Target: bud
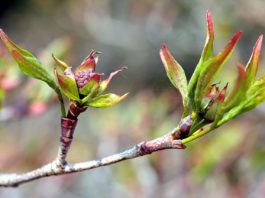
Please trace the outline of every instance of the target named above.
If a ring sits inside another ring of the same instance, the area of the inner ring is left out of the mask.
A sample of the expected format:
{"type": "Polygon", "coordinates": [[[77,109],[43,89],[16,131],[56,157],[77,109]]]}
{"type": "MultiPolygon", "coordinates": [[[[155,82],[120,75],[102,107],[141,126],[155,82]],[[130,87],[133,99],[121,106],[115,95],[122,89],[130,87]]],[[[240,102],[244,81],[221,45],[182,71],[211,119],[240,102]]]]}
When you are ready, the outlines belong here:
{"type": "Polygon", "coordinates": [[[205,119],[213,121],[215,119],[217,112],[223,102],[225,98],[228,85],[228,82],[223,88],[220,92],[217,86],[216,90],[217,90],[215,95],[213,96],[205,109],[205,113],[204,117],[205,119]]]}
{"type": "Polygon", "coordinates": [[[105,74],[101,73],[95,73],[96,68],[96,64],[98,59],[95,55],[100,53],[93,50],[89,54],[77,68],[73,73],[70,67],[65,63],[54,56],[53,57],[58,66],[55,70],[55,75],[56,73],[58,83],[63,93],[71,100],[76,102],[81,105],[89,106],[88,101],[92,102],[94,106],[99,107],[100,107],[111,106],[123,99],[125,95],[121,96],[115,95],[104,95],[104,98],[99,96],[104,92],[113,76],[121,72],[124,68],[111,73],[109,77],[105,80],[101,82],[101,76],[105,74]],[[105,104],[101,106],[98,105],[97,100],[100,100],[100,104],[105,104]],[[106,102],[103,100],[109,100],[106,102]]]}

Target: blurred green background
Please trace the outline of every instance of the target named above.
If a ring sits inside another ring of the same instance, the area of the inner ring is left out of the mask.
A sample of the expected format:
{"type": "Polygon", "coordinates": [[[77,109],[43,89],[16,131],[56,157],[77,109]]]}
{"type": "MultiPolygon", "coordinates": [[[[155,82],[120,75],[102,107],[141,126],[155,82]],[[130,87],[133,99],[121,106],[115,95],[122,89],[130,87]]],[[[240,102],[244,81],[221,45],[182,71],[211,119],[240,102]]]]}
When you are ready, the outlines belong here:
{"type": "MultiPolygon", "coordinates": [[[[182,111],[180,97],[168,80],[159,57],[160,45],[165,42],[175,57],[184,68],[189,79],[199,58],[205,40],[206,28],[205,15],[207,8],[212,12],[215,29],[215,52],[220,51],[235,31],[243,30],[243,35],[236,49],[219,77],[224,82],[236,79],[236,63],[246,64],[256,39],[261,34],[265,32],[265,1],[261,0],[213,1],[209,0],[201,1],[168,1],[149,0],[135,1],[102,0],[98,1],[86,0],[56,0],[14,0],[0,2],[0,26],[14,41],[38,56],[46,67],[52,68],[54,63],[50,56],[53,52],[74,67],[79,64],[92,48],[104,53],[100,55],[97,71],[106,73],[126,65],[129,69],[113,80],[109,91],[116,93],[130,92],[129,97],[119,105],[108,109],[90,109],[80,117],[74,140],[68,158],[70,162],[78,162],[98,158],[118,152],[130,147],[139,142],[162,135],[176,126],[182,111]]],[[[15,189],[0,189],[0,197],[21,197],[44,198],[63,197],[67,198],[78,197],[158,197],[264,197],[265,189],[265,106],[263,105],[253,111],[245,114],[198,141],[190,143],[186,150],[169,150],[110,166],[76,174],[42,179],[25,184],[15,189]]],[[[47,86],[20,74],[18,67],[0,44],[0,99],[3,107],[0,113],[0,172],[24,172],[38,167],[53,160],[57,153],[60,127],[59,106],[47,86]]],[[[264,56],[262,56],[259,74],[264,74],[264,56]]]]}

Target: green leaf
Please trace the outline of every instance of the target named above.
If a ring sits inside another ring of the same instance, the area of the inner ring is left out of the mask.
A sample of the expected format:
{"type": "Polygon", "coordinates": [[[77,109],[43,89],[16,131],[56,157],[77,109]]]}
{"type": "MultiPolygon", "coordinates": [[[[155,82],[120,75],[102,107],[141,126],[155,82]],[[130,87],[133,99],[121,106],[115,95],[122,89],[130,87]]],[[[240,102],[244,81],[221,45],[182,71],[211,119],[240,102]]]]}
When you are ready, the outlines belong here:
{"type": "Polygon", "coordinates": [[[86,106],[90,106],[98,108],[103,108],[112,106],[118,103],[125,98],[128,94],[128,93],[125,94],[121,96],[119,96],[115,94],[110,93],[110,94],[101,95],[96,97],[89,101],[84,104],[86,106]]]}
{"type": "Polygon", "coordinates": [[[86,95],[90,94],[93,89],[94,93],[96,91],[95,88],[99,86],[99,82],[98,82],[94,80],[90,80],[87,84],[83,85],[85,86],[79,89],[80,94],[85,95],[86,95]]]}
{"type": "Polygon", "coordinates": [[[226,113],[220,121],[218,121],[217,126],[219,126],[230,120],[243,113],[247,111],[249,111],[265,101],[265,76],[263,76],[253,83],[249,90],[247,92],[245,100],[236,106],[231,109],[230,111],[226,113]]]}
{"type": "Polygon", "coordinates": [[[195,110],[195,104],[194,99],[195,91],[198,79],[205,62],[210,59],[213,55],[213,50],[214,34],[214,30],[212,18],[211,14],[208,10],[206,14],[207,28],[207,35],[204,47],[202,52],[201,57],[190,80],[188,88],[188,92],[189,98],[191,102],[193,110],[194,108],[195,110]]]}
{"type": "Polygon", "coordinates": [[[264,102],[265,100],[265,88],[261,89],[260,89],[251,97],[247,99],[249,100],[247,100],[245,105],[244,106],[244,110],[249,110],[254,108],[258,105],[264,102]]]}
{"type": "Polygon", "coordinates": [[[77,86],[74,78],[66,75],[62,75],[57,72],[56,69],[54,71],[56,76],[57,76],[58,83],[60,87],[60,89],[64,94],[65,96],[71,100],[75,101],[80,102],[79,94],[77,86]]]}
{"type": "Polygon", "coordinates": [[[100,84],[97,94],[98,95],[104,92],[107,88],[109,84],[113,77],[121,72],[125,69],[127,69],[127,67],[122,67],[122,68],[111,73],[110,74],[108,78],[101,82],[100,83],[100,84]]]}
{"type": "Polygon", "coordinates": [[[258,105],[264,102],[265,100],[265,76],[259,78],[250,88],[247,93],[247,98],[245,102],[243,107],[244,111],[248,111],[254,108],[258,105]]]}
{"type": "Polygon", "coordinates": [[[257,92],[258,91],[261,89],[264,89],[265,87],[265,76],[261,77],[252,84],[249,88],[247,92],[247,96],[248,98],[253,97],[253,94],[254,96],[257,92]]]}
{"type": "Polygon", "coordinates": [[[231,55],[235,46],[240,38],[242,33],[241,32],[237,32],[226,46],[222,52],[221,52],[216,56],[210,59],[205,63],[204,63],[200,73],[196,87],[195,94],[195,105],[198,112],[202,112],[202,108],[201,103],[202,98],[205,93],[205,92],[212,81],[220,71],[225,63],[231,55]]]}
{"type": "Polygon", "coordinates": [[[253,48],[253,50],[250,58],[248,62],[246,67],[247,77],[248,86],[249,86],[254,82],[256,74],[258,69],[259,61],[260,54],[262,45],[263,35],[260,35],[258,39],[253,48]]]}
{"type": "Polygon", "coordinates": [[[70,67],[64,62],[60,60],[56,57],[55,56],[53,53],[52,56],[57,65],[56,69],[58,73],[59,71],[60,74],[64,73],[64,71],[68,68],[70,67]]]}
{"type": "Polygon", "coordinates": [[[97,91],[99,87],[98,84],[94,84],[94,86],[93,86],[88,94],[89,95],[86,95],[83,99],[82,97],[81,104],[84,104],[88,102],[86,101],[90,101],[88,100],[96,96],[97,95],[97,91]]]}
{"type": "Polygon", "coordinates": [[[4,32],[0,28],[0,37],[8,50],[18,64],[21,71],[25,74],[29,76],[43,81],[47,83],[53,89],[58,91],[58,88],[56,84],[55,80],[51,74],[42,66],[38,59],[34,56],[28,51],[19,47],[19,46],[12,42],[4,32]]]}
{"type": "Polygon", "coordinates": [[[164,45],[163,43],[162,48],[160,51],[160,56],[165,68],[168,77],[171,82],[180,92],[182,96],[183,100],[184,111],[183,114],[184,117],[188,115],[189,111],[189,103],[188,92],[187,81],[184,70],[174,58],[170,52],[167,48],[165,44],[164,45]]]}

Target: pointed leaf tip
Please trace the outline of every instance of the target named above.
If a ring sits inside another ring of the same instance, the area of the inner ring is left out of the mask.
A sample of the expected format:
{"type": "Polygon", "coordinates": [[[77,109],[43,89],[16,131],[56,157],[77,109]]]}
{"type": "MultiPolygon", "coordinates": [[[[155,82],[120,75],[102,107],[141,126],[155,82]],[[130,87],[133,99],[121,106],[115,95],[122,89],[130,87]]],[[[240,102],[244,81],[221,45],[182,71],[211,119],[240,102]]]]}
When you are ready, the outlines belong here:
{"type": "Polygon", "coordinates": [[[228,86],[228,83],[226,83],[226,84],[220,92],[217,98],[217,101],[222,102],[224,101],[226,94],[228,86]]]}
{"type": "Polygon", "coordinates": [[[58,66],[58,68],[59,68],[61,73],[65,71],[69,66],[64,62],[60,60],[52,53],[52,56],[54,60],[58,66]]]}
{"type": "Polygon", "coordinates": [[[104,92],[107,88],[110,82],[114,76],[115,76],[124,70],[128,68],[126,67],[122,67],[122,68],[113,72],[111,72],[108,78],[101,82],[100,83],[99,90],[98,88],[98,93],[97,93],[98,95],[104,92]]]}
{"type": "Polygon", "coordinates": [[[193,109],[199,109],[198,105],[198,101],[195,100],[197,100],[195,97],[196,88],[200,74],[204,67],[206,62],[213,57],[213,50],[214,36],[214,32],[213,21],[212,16],[209,10],[207,10],[206,13],[207,30],[207,34],[205,42],[200,59],[192,76],[189,83],[189,89],[188,93],[192,106],[193,109]]]}
{"type": "Polygon", "coordinates": [[[94,57],[95,54],[99,54],[101,53],[94,50],[91,50],[91,51],[88,55],[77,68],[75,72],[77,73],[81,71],[86,71],[90,70],[95,71],[97,62],[98,61],[98,57],[94,57]]]}
{"type": "Polygon", "coordinates": [[[214,39],[214,33],[213,22],[211,13],[208,9],[206,12],[206,16],[207,24],[208,36],[211,38],[209,39],[214,39]]]}
{"type": "Polygon", "coordinates": [[[263,39],[263,35],[260,35],[253,48],[253,50],[249,60],[247,64],[246,69],[248,81],[248,86],[249,86],[254,82],[259,65],[259,62],[261,50],[263,39]]]}
{"type": "Polygon", "coordinates": [[[206,61],[211,57],[213,56],[213,50],[214,34],[214,30],[212,16],[210,12],[208,10],[206,13],[207,29],[207,35],[205,43],[201,57],[202,62],[203,61],[206,61]]]}
{"type": "Polygon", "coordinates": [[[203,96],[207,90],[207,88],[215,77],[216,76],[217,76],[225,63],[233,52],[235,46],[239,40],[242,33],[243,32],[237,32],[232,38],[222,51],[216,56],[206,62],[201,69],[197,83],[195,91],[194,102],[195,100],[195,105],[198,111],[202,111],[201,102],[203,96]]]}
{"type": "Polygon", "coordinates": [[[184,70],[183,69],[180,64],[176,61],[170,52],[167,48],[165,44],[162,44],[162,47],[160,51],[160,55],[161,59],[166,71],[168,77],[172,84],[179,90],[181,94],[183,99],[184,112],[183,116],[184,115],[188,114],[189,108],[188,90],[187,81],[184,70]]]}
{"type": "Polygon", "coordinates": [[[234,49],[234,48],[239,40],[242,34],[241,30],[240,32],[235,33],[233,37],[230,40],[223,50],[223,51],[220,52],[216,57],[216,63],[223,62],[223,63],[226,62],[226,61],[230,56],[234,49]]]}
{"type": "Polygon", "coordinates": [[[231,45],[235,45],[238,41],[242,35],[242,31],[238,31],[240,32],[236,32],[228,44],[232,43],[231,44],[231,45]]]}
{"type": "Polygon", "coordinates": [[[163,43],[161,48],[164,50],[168,48],[167,47],[165,43],[163,43]]]}

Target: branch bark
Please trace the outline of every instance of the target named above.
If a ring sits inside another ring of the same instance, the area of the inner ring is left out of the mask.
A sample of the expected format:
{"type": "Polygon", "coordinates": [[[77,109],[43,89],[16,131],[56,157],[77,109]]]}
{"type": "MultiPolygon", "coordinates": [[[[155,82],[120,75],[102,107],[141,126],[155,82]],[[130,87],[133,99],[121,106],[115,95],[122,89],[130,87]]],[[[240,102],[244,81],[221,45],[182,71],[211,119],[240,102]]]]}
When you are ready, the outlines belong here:
{"type": "MultiPolygon", "coordinates": [[[[62,158],[58,155],[57,159],[52,162],[32,171],[26,173],[18,174],[4,174],[0,175],[0,187],[16,187],[24,183],[30,182],[30,181],[45,177],[52,176],[68,174],[83,171],[113,164],[126,160],[139,157],[153,153],[161,150],[168,149],[183,149],[186,147],[182,143],[180,139],[174,139],[174,134],[180,129],[175,129],[167,134],[163,136],[149,141],[145,141],[138,144],[129,149],[117,154],[111,155],[98,160],[93,160],[85,162],[70,164],[65,161],[65,157],[66,155],[62,158]],[[63,166],[58,166],[58,158],[63,159],[62,162],[63,166]]],[[[59,153],[61,152],[59,148],[59,153]]]]}

